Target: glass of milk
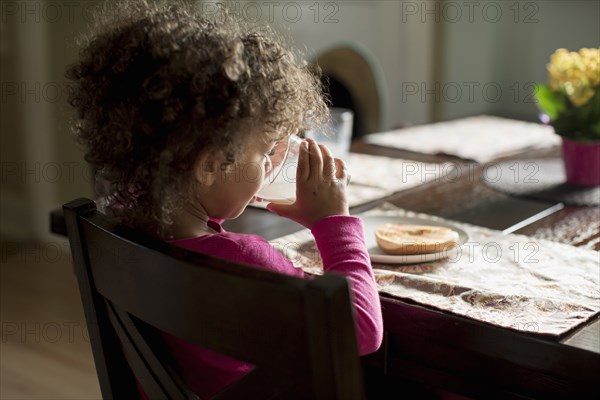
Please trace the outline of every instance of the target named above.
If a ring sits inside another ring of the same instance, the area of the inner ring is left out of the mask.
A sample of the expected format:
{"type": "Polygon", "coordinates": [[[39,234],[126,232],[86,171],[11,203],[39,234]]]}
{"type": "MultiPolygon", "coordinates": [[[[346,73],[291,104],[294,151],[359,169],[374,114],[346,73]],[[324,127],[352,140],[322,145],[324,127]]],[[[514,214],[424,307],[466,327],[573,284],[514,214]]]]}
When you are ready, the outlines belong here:
{"type": "Polygon", "coordinates": [[[295,135],[290,135],[287,141],[282,141],[276,146],[271,157],[267,160],[266,175],[263,185],[256,195],[257,200],[283,204],[291,204],[295,202],[296,198],[296,178],[298,163],[298,158],[301,144],[304,140],[295,135]]]}

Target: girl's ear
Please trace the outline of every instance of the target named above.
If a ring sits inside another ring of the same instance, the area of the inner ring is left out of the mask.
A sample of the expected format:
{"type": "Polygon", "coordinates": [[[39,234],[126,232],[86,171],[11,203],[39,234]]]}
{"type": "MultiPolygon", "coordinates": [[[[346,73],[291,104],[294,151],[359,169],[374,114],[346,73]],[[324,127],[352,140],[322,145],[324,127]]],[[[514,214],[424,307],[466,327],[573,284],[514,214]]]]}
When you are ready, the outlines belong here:
{"type": "Polygon", "coordinates": [[[219,164],[214,156],[209,153],[211,152],[204,152],[198,159],[195,165],[195,169],[194,174],[197,182],[204,186],[212,186],[217,178],[217,174],[219,169],[219,164]]]}

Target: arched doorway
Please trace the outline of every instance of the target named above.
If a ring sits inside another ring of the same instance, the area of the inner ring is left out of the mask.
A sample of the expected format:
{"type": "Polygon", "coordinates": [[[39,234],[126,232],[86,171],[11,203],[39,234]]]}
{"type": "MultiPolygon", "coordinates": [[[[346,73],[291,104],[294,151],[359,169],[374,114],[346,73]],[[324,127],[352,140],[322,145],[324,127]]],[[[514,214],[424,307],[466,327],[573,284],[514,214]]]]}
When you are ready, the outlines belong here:
{"type": "Polygon", "coordinates": [[[333,107],[339,107],[348,108],[354,111],[353,139],[369,133],[380,131],[383,125],[385,105],[385,85],[376,60],[366,50],[355,44],[345,44],[321,53],[314,62],[321,68],[323,83],[330,96],[333,107]]]}

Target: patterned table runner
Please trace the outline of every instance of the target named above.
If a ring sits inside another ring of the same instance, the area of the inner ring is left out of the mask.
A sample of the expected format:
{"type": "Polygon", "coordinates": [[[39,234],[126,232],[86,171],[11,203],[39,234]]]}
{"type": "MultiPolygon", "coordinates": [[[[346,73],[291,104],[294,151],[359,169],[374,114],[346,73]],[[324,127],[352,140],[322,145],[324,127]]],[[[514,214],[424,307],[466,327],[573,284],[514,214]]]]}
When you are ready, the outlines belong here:
{"type": "MultiPolygon", "coordinates": [[[[449,222],[468,233],[469,239],[452,258],[420,264],[406,265],[373,264],[379,291],[396,297],[410,300],[480,321],[520,331],[550,335],[560,335],[583,323],[600,311],[600,265],[599,252],[515,234],[504,235],[497,231],[396,208],[392,205],[387,204],[363,215],[388,215],[392,217],[416,217],[449,222]]],[[[296,265],[311,274],[322,274],[322,265],[311,234],[308,230],[298,232],[270,242],[296,265]]]]}
{"type": "Polygon", "coordinates": [[[483,163],[505,156],[522,152],[529,149],[549,148],[560,144],[560,137],[554,133],[553,128],[539,124],[488,116],[477,116],[451,121],[412,127],[381,133],[367,135],[364,140],[368,143],[382,146],[402,149],[425,154],[446,154],[483,163]]]}

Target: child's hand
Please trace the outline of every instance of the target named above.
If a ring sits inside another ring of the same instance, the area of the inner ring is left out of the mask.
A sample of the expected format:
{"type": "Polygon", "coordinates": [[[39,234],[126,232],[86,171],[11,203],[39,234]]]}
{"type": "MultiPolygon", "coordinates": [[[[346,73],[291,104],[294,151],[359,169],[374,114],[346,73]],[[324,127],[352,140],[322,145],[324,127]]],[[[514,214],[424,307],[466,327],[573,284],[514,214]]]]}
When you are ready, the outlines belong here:
{"type": "Polygon", "coordinates": [[[347,181],[349,176],[343,161],[339,159],[334,159],[330,151],[324,145],[319,145],[312,139],[307,139],[307,141],[301,144],[301,149],[299,155],[296,182],[296,202],[290,205],[270,203],[267,208],[279,215],[293,220],[310,229],[314,223],[325,217],[335,215],[349,215],[349,209],[346,194],[347,181]]]}

